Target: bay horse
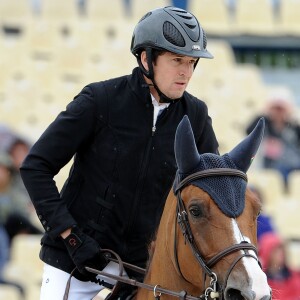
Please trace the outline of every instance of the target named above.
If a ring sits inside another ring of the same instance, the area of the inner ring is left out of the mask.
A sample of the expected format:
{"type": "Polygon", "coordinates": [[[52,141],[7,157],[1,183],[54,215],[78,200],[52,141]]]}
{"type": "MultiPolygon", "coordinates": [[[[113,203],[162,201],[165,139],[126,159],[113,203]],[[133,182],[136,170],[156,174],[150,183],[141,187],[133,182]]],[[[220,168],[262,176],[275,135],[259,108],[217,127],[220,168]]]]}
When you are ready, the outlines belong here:
{"type": "MultiPolygon", "coordinates": [[[[170,300],[174,299],[187,300],[272,300],[271,291],[265,274],[261,268],[257,253],[257,218],[261,210],[260,200],[247,188],[247,172],[262,140],[264,129],[264,118],[260,119],[254,130],[242,141],[227,154],[221,155],[207,153],[199,155],[189,119],[186,115],[177,127],[175,139],[175,156],[178,169],[173,187],[168,196],[161,219],[143,283],[131,281],[128,283],[139,287],[136,296],[127,298],[137,300],[170,300]]],[[[90,271],[103,275],[102,272],[87,268],[90,271]]]]}
{"type": "Polygon", "coordinates": [[[271,291],[265,274],[260,267],[257,252],[257,218],[261,209],[261,203],[247,187],[247,178],[246,173],[259,147],[264,132],[264,119],[260,120],[254,130],[230,152],[222,156],[208,153],[200,155],[197,150],[189,119],[185,116],[177,128],[175,142],[175,155],[178,168],[177,174],[173,189],[169,193],[157,233],[155,245],[149,263],[144,283],[156,286],[152,292],[147,289],[139,288],[135,300],[172,299],[213,299],[236,300],[271,300],[271,291]],[[175,296],[163,291],[178,291],[175,296]]]}

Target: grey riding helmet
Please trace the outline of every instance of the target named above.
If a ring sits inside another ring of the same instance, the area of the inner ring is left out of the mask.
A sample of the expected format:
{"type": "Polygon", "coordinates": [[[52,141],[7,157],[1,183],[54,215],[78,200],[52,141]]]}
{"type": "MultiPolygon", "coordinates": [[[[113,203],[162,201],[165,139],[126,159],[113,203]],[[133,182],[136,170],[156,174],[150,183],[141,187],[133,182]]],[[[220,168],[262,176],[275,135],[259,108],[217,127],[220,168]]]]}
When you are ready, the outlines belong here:
{"type": "Polygon", "coordinates": [[[131,52],[138,58],[142,50],[150,48],[166,50],[174,53],[197,58],[213,58],[210,52],[208,52],[206,48],[207,44],[206,35],[203,29],[194,15],[182,9],[176,7],[168,6],[169,7],[159,8],[151,11],[141,18],[134,30],[131,45],[131,52]]]}

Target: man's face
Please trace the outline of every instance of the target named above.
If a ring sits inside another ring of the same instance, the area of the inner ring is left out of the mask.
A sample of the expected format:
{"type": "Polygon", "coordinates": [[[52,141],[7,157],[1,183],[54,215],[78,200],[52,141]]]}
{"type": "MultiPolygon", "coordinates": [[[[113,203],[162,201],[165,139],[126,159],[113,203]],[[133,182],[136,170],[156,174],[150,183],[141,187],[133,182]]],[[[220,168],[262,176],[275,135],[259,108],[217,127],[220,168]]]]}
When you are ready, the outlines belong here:
{"type": "Polygon", "coordinates": [[[195,64],[197,60],[197,58],[176,54],[169,52],[165,52],[157,58],[156,62],[153,66],[154,70],[154,78],[157,85],[163,94],[172,99],[176,99],[181,97],[186,89],[190,79],[193,73],[195,64]]]}
{"type": "Polygon", "coordinates": [[[172,99],[176,99],[181,97],[186,89],[194,70],[194,66],[197,60],[196,58],[170,53],[172,52],[166,52],[158,57],[156,62],[154,65],[154,76],[156,83],[161,91],[168,97],[172,99]]]}

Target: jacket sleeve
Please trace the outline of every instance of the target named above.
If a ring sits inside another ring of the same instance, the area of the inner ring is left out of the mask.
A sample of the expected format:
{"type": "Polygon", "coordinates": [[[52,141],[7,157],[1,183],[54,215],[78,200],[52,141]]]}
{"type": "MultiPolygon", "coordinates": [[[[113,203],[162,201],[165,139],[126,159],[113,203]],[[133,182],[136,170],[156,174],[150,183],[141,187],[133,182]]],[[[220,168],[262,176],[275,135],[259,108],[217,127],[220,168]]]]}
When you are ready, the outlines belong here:
{"type": "Polygon", "coordinates": [[[62,232],[76,223],[72,216],[69,212],[66,204],[61,200],[60,195],[53,178],[72,158],[77,151],[83,146],[93,133],[96,120],[96,107],[91,88],[87,86],[82,91],[73,101],[69,103],[65,111],[62,111],[57,117],[49,126],[33,146],[24,161],[20,169],[21,175],[37,213],[38,217],[44,228],[51,238],[55,239],[62,232]]]}

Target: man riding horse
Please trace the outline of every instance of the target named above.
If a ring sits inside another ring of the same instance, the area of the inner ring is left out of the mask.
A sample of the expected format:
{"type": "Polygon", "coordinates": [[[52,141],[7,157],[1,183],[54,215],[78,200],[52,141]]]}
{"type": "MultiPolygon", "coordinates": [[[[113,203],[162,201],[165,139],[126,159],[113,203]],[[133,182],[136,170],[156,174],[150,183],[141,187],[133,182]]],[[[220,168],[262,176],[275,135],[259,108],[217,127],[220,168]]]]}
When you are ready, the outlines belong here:
{"type": "MultiPolygon", "coordinates": [[[[218,145],[206,104],[186,91],[189,82],[200,58],[213,58],[206,48],[207,42],[205,32],[193,14],[175,7],[166,7],[151,10],[138,22],[133,33],[131,49],[138,63],[132,74],[99,82],[88,84],[58,116],[45,131],[31,149],[21,168],[21,175],[32,200],[39,219],[45,230],[40,255],[41,260],[45,263],[40,300],[62,299],[70,274],[74,270],[69,293],[69,300],[90,300],[104,287],[97,284],[96,275],[86,271],[85,266],[118,273],[118,267],[110,263],[100,250],[101,248],[110,249],[119,254],[123,261],[145,268],[148,258],[148,245],[155,233],[163,210],[166,198],[172,185],[177,168],[174,153],[174,140],[176,128],[185,114],[189,117],[195,137],[197,149],[200,153],[218,153],[218,145]],[[57,188],[53,177],[73,158],[74,160],[69,176],[60,193],[57,188]]],[[[138,274],[127,269],[129,277],[140,279],[138,274]]],[[[121,52],[120,59],[126,59],[121,52]]]]}

